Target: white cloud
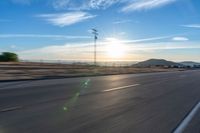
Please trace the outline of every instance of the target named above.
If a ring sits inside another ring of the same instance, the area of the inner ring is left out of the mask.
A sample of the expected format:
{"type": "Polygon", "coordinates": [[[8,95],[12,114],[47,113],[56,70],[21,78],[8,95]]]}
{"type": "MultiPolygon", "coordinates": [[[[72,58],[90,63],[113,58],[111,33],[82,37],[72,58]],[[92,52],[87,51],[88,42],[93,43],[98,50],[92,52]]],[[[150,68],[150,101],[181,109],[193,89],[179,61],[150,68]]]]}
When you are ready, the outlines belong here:
{"type": "Polygon", "coordinates": [[[132,22],[132,20],[120,20],[113,22],[113,24],[120,24],[132,22]]]}
{"type": "MultiPolygon", "coordinates": [[[[93,60],[93,43],[73,43],[75,44],[56,45],[52,46],[48,46],[36,49],[22,51],[18,51],[18,55],[19,54],[21,59],[38,60],[42,59],[43,60],[72,60],[76,61],[85,60],[93,60]]],[[[155,53],[157,49],[158,50],[162,50],[191,49],[200,49],[200,46],[196,43],[184,43],[178,42],[180,43],[172,42],[162,42],[150,43],[147,41],[149,43],[142,42],[144,43],[135,43],[138,41],[133,41],[133,39],[131,44],[129,40],[123,40],[118,42],[123,45],[127,48],[125,52],[126,54],[123,59],[125,60],[128,58],[132,57],[132,54],[137,53],[141,55],[145,52],[146,53],[155,53]]],[[[104,59],[108,60],[112,60],[112,58],[108,57],[107,54],[106,50],[108,45],[109,45],[113,38],[109,38],[103,42],[98,42],[98,46],[97,50],[98,56],[98,60],[104,60],[104,59]]],[[[148,39],[139,39],[142,40],[150,40],[148,39]]]]}
{"type": "Polygon", "coordinates": [[[117,34],[121,36],[126,35],[126,32],[120,32],[117,34]]]}
{"type": "Polygon", "coordinates": [[[11,45],[10,48],[12,49],[14,49],[18,46],[14,45],[11,45]]]}
{"type": "Polygon", "coordinates": [[[81,44],[77,43],[79,44],[74,44],[56,45],[52,45],[36,49],[22,51],[18,52],[18,53],[22,59],[34,60],[38,60],[42,59],[47,60],[58,60],[56,59],[63,60],[63,59],[70,60],[79,60],[88,58],[89,55],[93,53],[90,53],[90,48],[87,48],[94,45],[89,43],[83,43],[81,44]],[[86,54],[87,56],[87,57],[85,56],[86,54]],[[36,53],[38,54],[35,54],[36,53]]]}
{"type": "MultiPolygon", "coordinates": [[[[179,0],[81,0],[47,0],[47,3],[51,5],[56,9],[60,9],[77,10],[82,10],[101,9],[106,9],[114,5],[117,5],[119,9],[122,8],[121,11],[126,12],[128,12],[138,10],[146,10],[154,8],[157,8],[179,0]]],[[[39,0],[11,0],[12,2],[22,4],[29,5],[34,2],[42,2],[39,0]]]]}
{"type": "Polygon", "coordinates": [[[200,24],[189,24],[187,25],[180,25],[183,27],[191,28],[195,28],[200,29],[200,24]]]}
{"type": "Polygon", "coordinates": [[[170,36],[162,36],[158,37],[154,37],[141,39],[131,40],[127,40],[119,41],[122,43],[137,43],[146,42],[150,42],[160,40],[166,39],[172,37],[170,36]]]}
{"type": "Polygon", "coordinates": [[[56,9],[62,9],[67,7],[70,2],[70,0],[53,0],[52,3],[53,7],[56,9]]]}
{"type": "Polygon", "coordinates": [[[121,1],[119,0],[90,0],[88,5],[90,8],[97,9],[101,9],[99,8],[105,9],[111,6],[112,5],[117,3],[121,1]]]}
{"type": "Polygon", "coordinates": [[[189,39],[185,37],[173,37],[172,40],[175,41],[189,41],[189,39]]]}
{"type": "MultiPolygon", "coordinates": [[[[136,44],[136,43],[138,44],[147,43],[145,44],[150,43],[154,43],[152,42],[158,43],[158,40],[160,42],[166,40],[167,38],[167,40],[171,38],[173,38],[171,37],[175,35],[169,35],[167,36],[159,36],[155,37],[143,38],[139,39],[127,40],[119,40],[118,38],[118,42],[120,43],[127,44],[136,44]]],[[[107,37],[109,38],[105,38],[105,40],[116,39],[112,37],[107,37]]],[[[101,41],[103,42],[99,42],[102,44],[107,44],[107,41],[101,41]]],[[[127,34],[123,32],[122,32],[122,34],[127,34]]]]}
{"type": "Polygon", "coordinates": [[[118,4],[119,8],[123,7],[121,10],[124,12],[126,12],[138,10],[146,10],[163,6],[169,4],[173,2],[177,1],[179,0],[86,0],[82,1],[78,0],[54,0],[53,4],[54,8],[65,8],[77,10],[82,10],[99,9],[106,9],[114,5],[118,4]]]}
{"type": "Polygon", "coordinates": [[[65,13],[51,14],[42,14],[37,16],[40,17],[47,21],[48,22],[56,26],[58,26],[62,27],[71,25],[77,23],[82,22],[86,20],[91,19],[95,17],[96,17],[96,15],[92,15],[86,12],[78,11],[80,12],[69,12],[65,13]]]}
{"type": "Polygon", "coordinates": [[[174,2],[178,0],[135,0],[131,2],[130,2],[124,7],[122,9],[123,12],[127,12],[141,10],[147,10],[160,7],[174,2]]]}
{"type": "Polygon", "coordinates": [[[74,36],[60,35],[51,35],[37,34],[0,34],[0,38],[53,38],[68,39],[88,39],[92,37],[86,36],[74,36]]]}
{"type": "Polygon", "coordinates": [[[53,3],[53,7],[57,9],[61,9],[66,8],[76,10],[83,10],[98,9],[105,9],[113,5],[122,1],[126,1],[124,0],[86,0],[82,1],[78,0],[54,0],[53,3]]]}

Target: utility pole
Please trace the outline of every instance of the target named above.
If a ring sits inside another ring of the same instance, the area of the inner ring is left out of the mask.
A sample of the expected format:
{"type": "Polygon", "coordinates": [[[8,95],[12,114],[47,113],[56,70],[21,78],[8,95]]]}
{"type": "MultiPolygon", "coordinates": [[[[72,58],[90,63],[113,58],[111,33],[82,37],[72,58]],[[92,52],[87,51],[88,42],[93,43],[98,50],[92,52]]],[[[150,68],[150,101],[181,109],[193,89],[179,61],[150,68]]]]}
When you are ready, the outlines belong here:
{"type": "Polygon", "coordinates": [[[98,35],[98,31],[96,29],[92,29],[92,33],[94,36],[94,64],[96,67],[97,63],[97,57],[96,59],[97,55],[97,50],[96,52],[97,47],[96,42],[97,44],[98,35]]]}

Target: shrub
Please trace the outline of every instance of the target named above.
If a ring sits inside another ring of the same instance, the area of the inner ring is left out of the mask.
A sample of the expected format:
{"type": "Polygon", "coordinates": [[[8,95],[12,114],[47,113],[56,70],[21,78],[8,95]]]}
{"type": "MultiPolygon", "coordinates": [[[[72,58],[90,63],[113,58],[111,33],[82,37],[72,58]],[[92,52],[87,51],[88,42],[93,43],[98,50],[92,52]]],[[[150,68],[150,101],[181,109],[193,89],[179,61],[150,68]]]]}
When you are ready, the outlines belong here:
{"type": "Polygon", "coordinates": [[[18,56],[17,54],[9,52],[3,52],[0,56],[0,61],[3,62],[18,62],[19,61],[18,56]]]}

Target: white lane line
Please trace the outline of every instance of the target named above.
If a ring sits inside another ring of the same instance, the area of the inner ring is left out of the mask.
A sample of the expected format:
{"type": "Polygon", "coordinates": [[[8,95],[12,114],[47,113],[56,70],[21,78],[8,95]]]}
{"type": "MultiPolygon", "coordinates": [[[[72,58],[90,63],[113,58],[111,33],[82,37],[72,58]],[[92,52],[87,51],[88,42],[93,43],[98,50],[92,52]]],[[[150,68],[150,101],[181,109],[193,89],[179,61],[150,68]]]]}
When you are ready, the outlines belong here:
{"type": "Polygon", "coordinates": [[[132,87],[139,86],[141,84],[134,84],[132,85],[124,86],[110,89],[104,90],[101,92],[108,92],[113,91],[120,90],[132,87]]]}
{"type": "Polygon", "coordinates": [[[176,129],[174,132],[175,133],[183,133],[183,132],[186,128],[188,125],[192,120],[199,110],[200,108],[200,101],[192,110],[187,116],[176,129]]]}
{"type": "Polygon", "coordinates": [[[22,106],[18,106],[14,107],[11,107],[0,110],[0,112],[7,112],[17,110],[22,108],[22,106]]]}

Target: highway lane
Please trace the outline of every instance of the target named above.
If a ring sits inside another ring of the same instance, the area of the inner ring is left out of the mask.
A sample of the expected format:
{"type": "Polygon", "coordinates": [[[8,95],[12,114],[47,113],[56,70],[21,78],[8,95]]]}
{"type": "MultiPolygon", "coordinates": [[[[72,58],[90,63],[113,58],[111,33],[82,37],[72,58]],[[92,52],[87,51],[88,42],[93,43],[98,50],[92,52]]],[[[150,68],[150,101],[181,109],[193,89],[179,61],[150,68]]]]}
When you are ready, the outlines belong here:
{"type": "MultiPolygon", "coordinates": [[[[186,71],[182,72],[173,72],[161,73],[143,74],[121,75],[94,77],[63,79],[11,82],[0,83],[0,133],[53,133],[57,132],[62,133],[141,133],[168,133],[173,131],[182,121],[185,117],[200,100],[200,71],[186,71]]],[[[196,127],[199,123],[198,118],[199,114],[195,117],[194,124],[190,124],[186,132],[196,132],[200,131],[200,127],[196,127]]]]}

